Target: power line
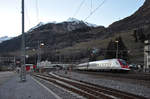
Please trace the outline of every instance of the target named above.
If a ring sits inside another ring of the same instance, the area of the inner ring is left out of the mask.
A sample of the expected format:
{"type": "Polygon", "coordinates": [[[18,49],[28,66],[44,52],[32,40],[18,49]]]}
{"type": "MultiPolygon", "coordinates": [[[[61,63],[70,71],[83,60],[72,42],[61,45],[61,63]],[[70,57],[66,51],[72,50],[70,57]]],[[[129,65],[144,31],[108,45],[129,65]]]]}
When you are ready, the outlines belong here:
{"type": "Polygon", "coordinates": [[[73,17],[75,17],[84,3],[85,1],[86,0],[82,0],[82,1],[74,14],[73,17]]]}
{"type": "Polygon", "coordinates": [[[101,4],[90,13],[84,20],[85,21],[93,14],[103,5],[104,5],[104,3],[108,0],[104,0],[101,4]]]}
{"type": "Polygon", "coordinates": [[[92,0],[91,1],[91,9],[90,13],[92,13],[92,7],[93,6],[92,2],[93,4],[92,0]]]}
{"type": "Polygon", "coordinates": [[[38,4],[38,0],[36,0],[36,12],[37,24],[39,21],[39,9],[38,4]]]}
{"type": "Polygon", "coordinates": [[[25,5],[25,12],[26,14],[25,15],[27,18],[29,24],[29,28],[31,24],[30,20],[30,16],[29,16],[27,7],[25,5]]]}
{"type": "MultiPolygon", "coordinates": [[[[17,5],[16,8],[18,11],[18,12],[22,12],[20,10],[20,7],[19,9],[17,5]]],[[[16,5],[19,1],[20,0],[16,0],[16,5]]]]}

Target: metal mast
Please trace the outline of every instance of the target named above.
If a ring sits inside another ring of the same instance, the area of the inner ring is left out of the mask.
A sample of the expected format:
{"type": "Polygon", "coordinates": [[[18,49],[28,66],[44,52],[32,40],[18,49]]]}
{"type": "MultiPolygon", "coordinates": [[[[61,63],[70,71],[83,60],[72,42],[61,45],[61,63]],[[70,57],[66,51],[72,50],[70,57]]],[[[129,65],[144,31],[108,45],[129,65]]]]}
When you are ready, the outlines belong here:
{"type": "Polygon", "coordinates": [[[21,76],[20,77],[21,81],[26,81],[26,77],[25,64],[25,43],[24,30],[24,0],[22,0],[22,43],[21,47],[22,45],[21,50],[21,76]]]}
{"type": "Polygon", "coordinates": [[[38,54],[37,65],[38,69],[39,68],[39,64],[41,60],[41,52],[40,41],[38,41],[38,54]]]}

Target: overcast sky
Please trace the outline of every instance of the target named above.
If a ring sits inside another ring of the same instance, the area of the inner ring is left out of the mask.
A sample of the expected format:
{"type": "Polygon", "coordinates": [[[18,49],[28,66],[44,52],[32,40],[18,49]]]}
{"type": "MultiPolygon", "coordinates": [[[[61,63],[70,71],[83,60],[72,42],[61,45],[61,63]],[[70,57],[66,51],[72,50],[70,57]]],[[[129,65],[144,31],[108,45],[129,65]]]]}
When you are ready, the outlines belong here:
{"type": "MultiPolygon", "coordinates": [[[[99,25],[102,25],[106,27],[110,25],[112,23],[116,21],[124,18],[134,13],[138,8],[142,6],[145,0],[25,0],[25,31],[29,30],[31,28],[40,22],[44,22],[45,23],[54,21],[59,22],[65,21],[70,17],[74,17],[80,20],[85,20],[85,18],[87,22],[99,25]],[[93,11],[94,11],[94,12],[90,17],[86,19],[87,16],[93,11]],[[97,8],[98,8],[95,12],[94,10],[97,8]],[[100,5],[101,5],[99,8],[97,7],[100,5]]],[[[21,0],[0,0],[0,37],[5,36],[9,36],[13,37],[21,34],[21,0]]]]}

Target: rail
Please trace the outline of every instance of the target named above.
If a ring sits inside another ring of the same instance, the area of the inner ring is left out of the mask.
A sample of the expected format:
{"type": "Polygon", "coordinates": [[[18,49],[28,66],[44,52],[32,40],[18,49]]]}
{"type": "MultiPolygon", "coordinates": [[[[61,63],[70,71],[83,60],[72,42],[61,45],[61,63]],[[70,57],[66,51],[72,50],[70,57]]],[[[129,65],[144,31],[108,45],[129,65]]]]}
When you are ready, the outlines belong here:
{"type": "Polygon", "coordinates": [[[118,99],[116,98],[125,99],[146,99],[145,97],[134,95],[130,93],[124,92],[123,92],[116,90],[111,89],[99,86],[85,82],[80,82],[76,80],[72,80],[67,78],[57,76],[50,74],[51,75],[41,74],[37,74],[33,76],[43,79],[47,81],[49,81],[62,87],[67,89],[68,90],[69,90],[76,93],[89,99],[101,99],[99,98],[108,99],[118,99]]]}

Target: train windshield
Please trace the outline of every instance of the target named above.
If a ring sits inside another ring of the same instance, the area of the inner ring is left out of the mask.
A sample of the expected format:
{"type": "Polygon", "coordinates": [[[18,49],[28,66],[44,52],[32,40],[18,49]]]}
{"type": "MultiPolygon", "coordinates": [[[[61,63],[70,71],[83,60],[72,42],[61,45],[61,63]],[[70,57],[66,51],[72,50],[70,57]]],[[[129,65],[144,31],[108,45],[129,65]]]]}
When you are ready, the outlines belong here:
{"type": "Polygon", "coordinates": [[[120,62],[124,65],[127,65],[126,61],[125,61],[121,59],[120,58],[120,62]]]}

